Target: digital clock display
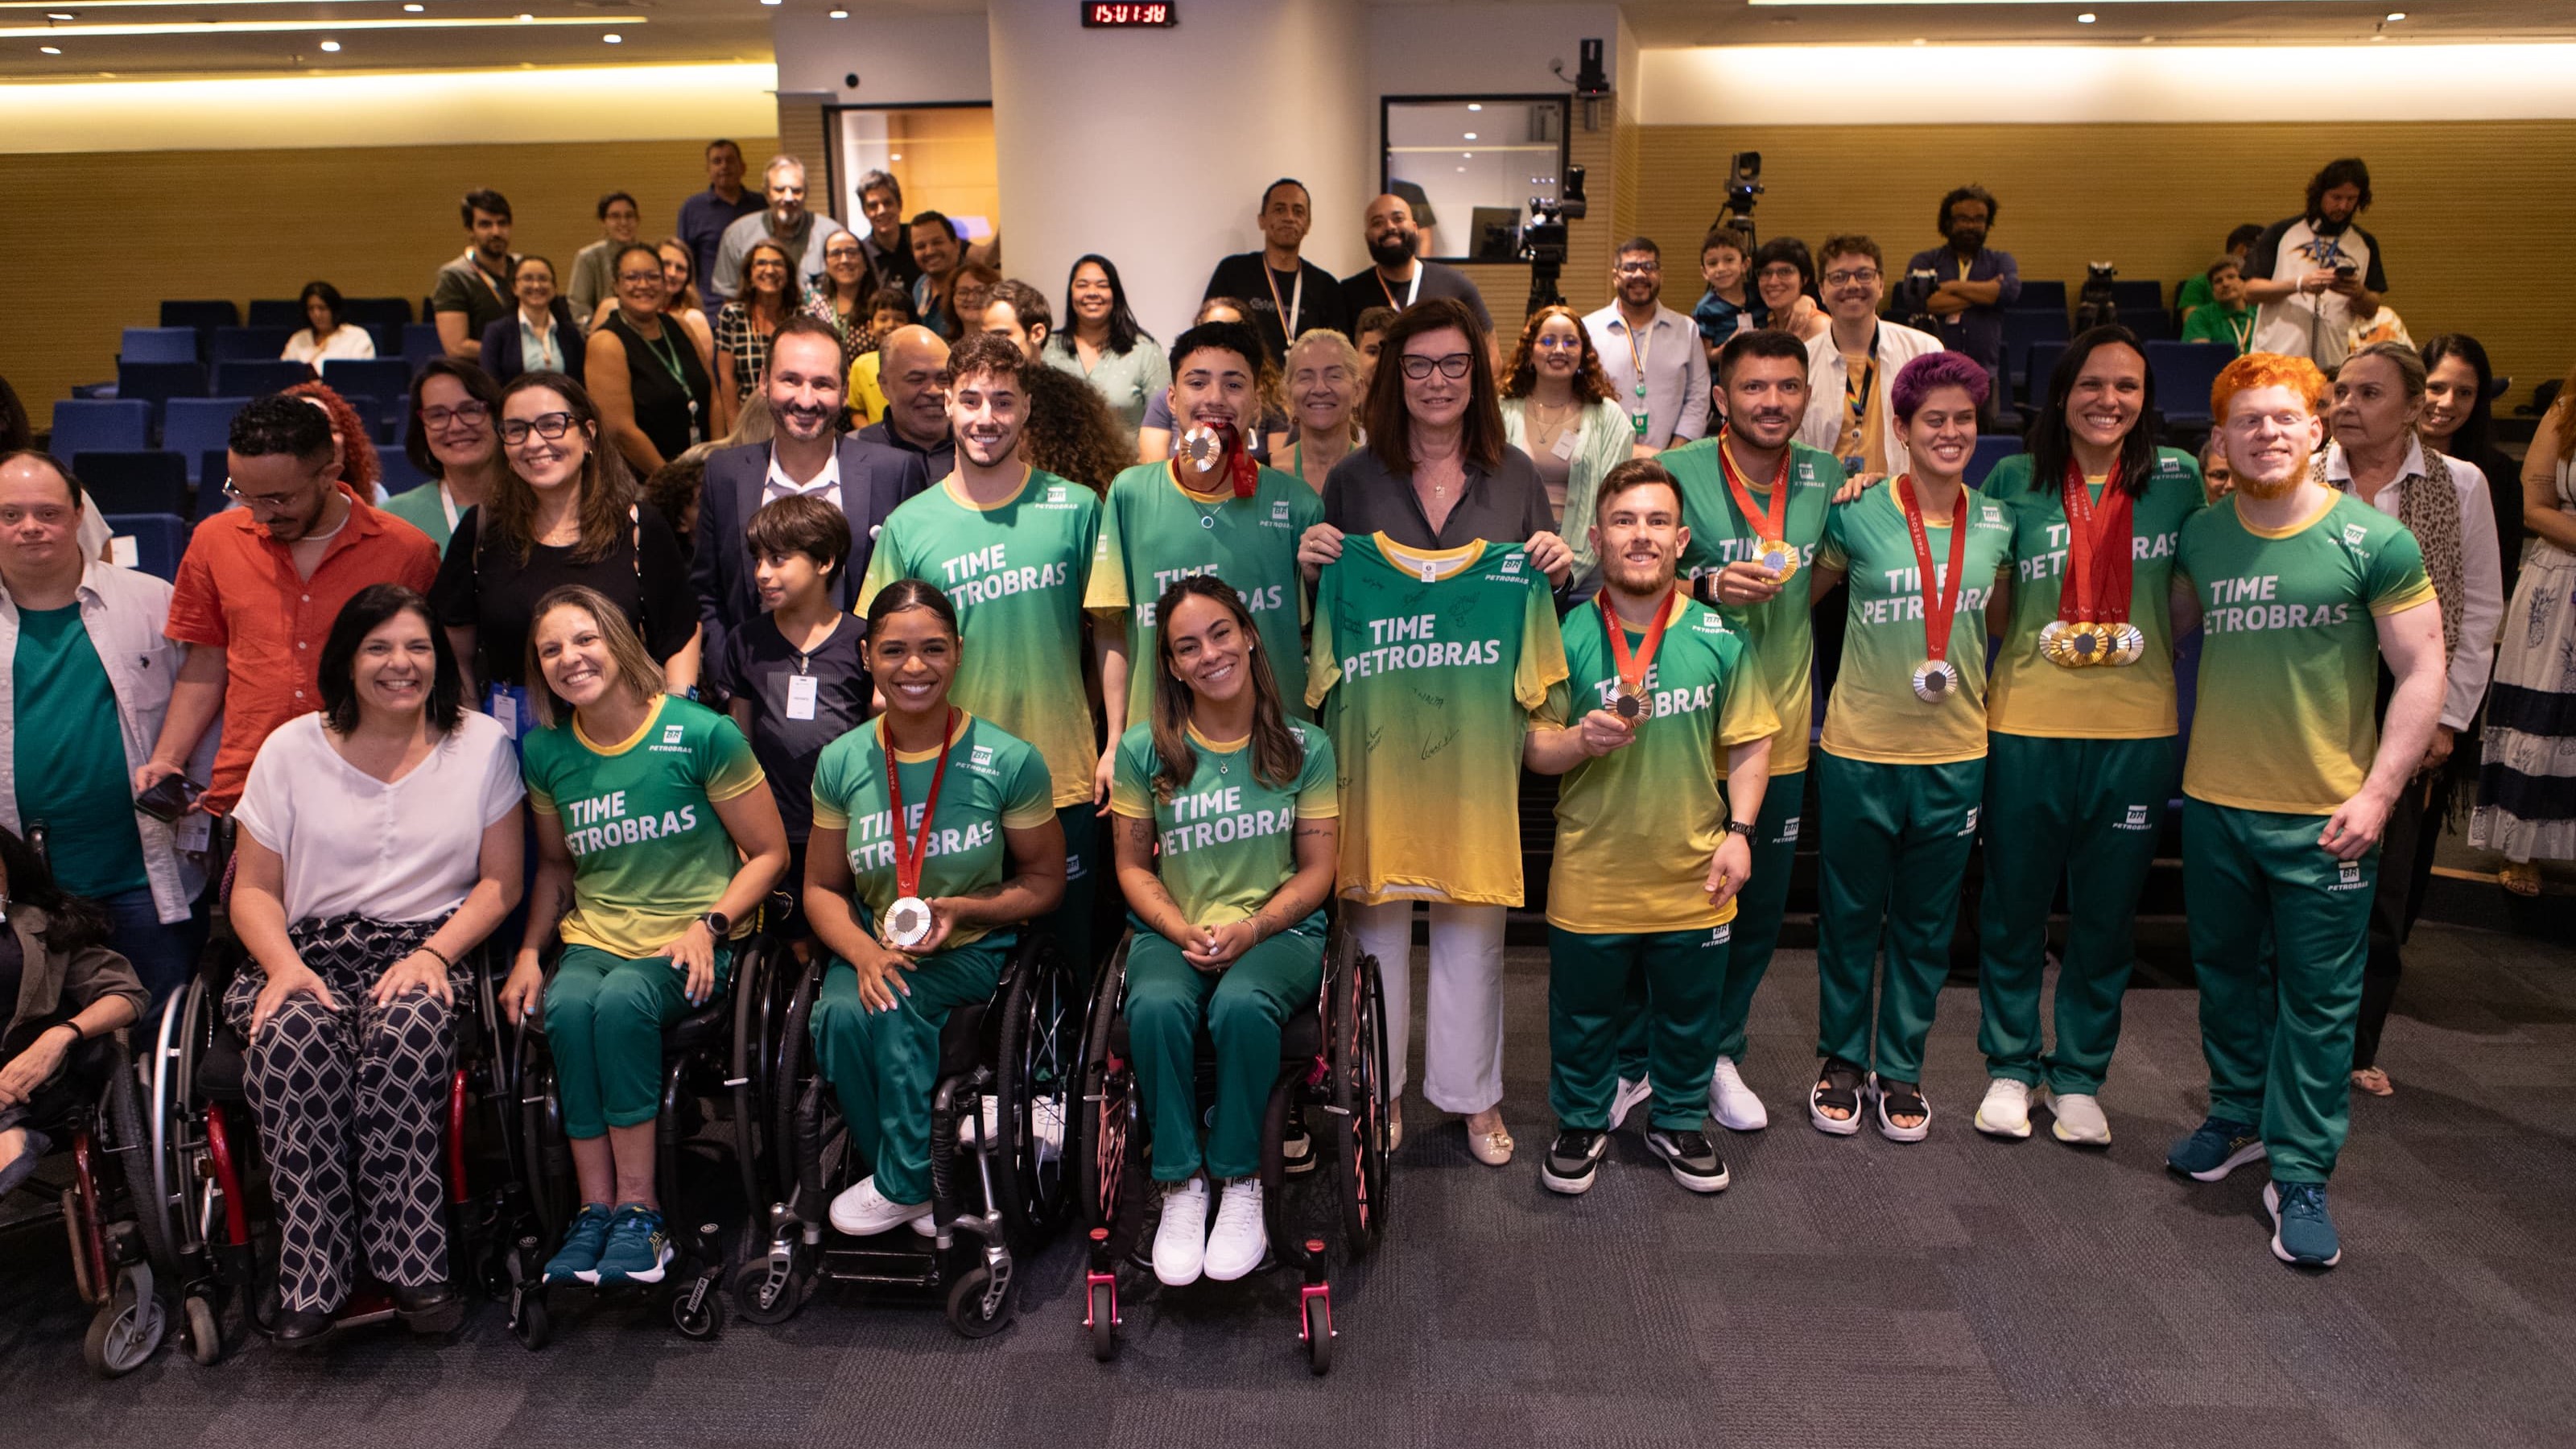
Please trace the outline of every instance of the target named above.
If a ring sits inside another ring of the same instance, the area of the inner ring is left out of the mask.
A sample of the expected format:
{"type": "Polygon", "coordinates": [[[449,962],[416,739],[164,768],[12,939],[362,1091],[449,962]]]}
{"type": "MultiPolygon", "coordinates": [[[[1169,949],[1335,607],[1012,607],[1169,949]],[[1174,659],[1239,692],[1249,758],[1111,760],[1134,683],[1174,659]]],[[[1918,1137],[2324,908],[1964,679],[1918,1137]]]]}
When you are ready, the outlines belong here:
{"type": "Polygon", "coordinates": [[[1176,24],[1175,6],[1167,0],[1156,3],[1141,3],[1137,0],[1085,0],[1082,9],[1082,25],[1090,28],[1170,27],[1176,24]]]}

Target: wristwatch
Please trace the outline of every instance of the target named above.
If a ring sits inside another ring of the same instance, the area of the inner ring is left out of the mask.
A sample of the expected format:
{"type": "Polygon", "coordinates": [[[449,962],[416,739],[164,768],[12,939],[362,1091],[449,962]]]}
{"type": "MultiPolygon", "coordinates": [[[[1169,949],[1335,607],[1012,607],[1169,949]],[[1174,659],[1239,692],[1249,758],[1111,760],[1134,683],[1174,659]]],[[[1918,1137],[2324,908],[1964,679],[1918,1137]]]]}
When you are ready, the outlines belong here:
{"type": "Polygon", "coordinates": [[[1732,819],[1728,819],[1725,828],[1728,833],[1743,836],[1749,840],[1755,833],[1756,828],[1755,823],[1732,819]]]}
{"type": "Polygon", "coordinates": [[[700,919],[709,929],[712,936],[719,941],[729,938],[733,922],[720,910],[709,910],[702,915],[700,919]]]}

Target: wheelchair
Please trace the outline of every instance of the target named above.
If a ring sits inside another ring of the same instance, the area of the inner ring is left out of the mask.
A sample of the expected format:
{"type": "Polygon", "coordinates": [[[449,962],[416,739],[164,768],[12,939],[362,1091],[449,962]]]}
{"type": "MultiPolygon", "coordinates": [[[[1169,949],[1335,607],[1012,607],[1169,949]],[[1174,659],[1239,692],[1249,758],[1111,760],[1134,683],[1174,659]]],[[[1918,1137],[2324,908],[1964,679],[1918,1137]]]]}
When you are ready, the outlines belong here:
{"type": "Polygon", "coordinates": [[[731,1282],[736,1309],[749,1322],[772,1325],[793,1318],[827,1281],[943,1296],[949,1324],[962,1336],[981,1339],[1007,1327],[1015,1312],[1017,1272],[1030,1253],[1070,1215],[1068,1190],[1079,985],[1051,939],[1023,930],[992,999],[952,1009],[943,1029],[931,1105],[930,1177],[935,1235],[925,1240],[905,1227],[868,1239],[847,1238],[829,1225],[830,1201],[871,1170],[857,1159],[835,1092],[813,1063],[811,1011],[831,959],[821,957],[803,971],[771,1043],[779,1169],[765,1252],[742,1263],[731,1282]]]}
{"type": "MultiPolygon", "coordinates": [[[[720,1119],[744,1204],[760,1203],[773,1172],[764,1035],[785,1012],[778,995],[782,980],[792,980],[793,957],[776,927],[790,916],[789,899],[773,894],[756,929],[734,956],[730,988],[669,1026],[663,1037],[656,1182],[667,1223],[693,1225],[671,1230],[676,1255],[662,1285],[670,1289],[666,1307],[673,1330],[693,1342],[715,1339],[725,1324],[722,1289],[727,1211],[691,1185],[710,1179],[691,1168],[720,1153],[700,1138],[710,1099],[721,1104],[720,1119]]],[[[516,1038],[518,1175],[533,1208],[524,1232],[507,1244],[496,1272],[513,1337],[533,1352],[552,1341],[559,1286],[544,1282],[543,1266],[579,1209],[579,1194],[541,1022],[513,1025],[516,1038]]]]}
{"type": "MultiPolygon", "coordinates": [[[[265,1333],[274,1311],[274,1284],[262,1286],[264,1253],[258,1128],[245,1087],[248,1044],[223,1016],[222,997],[248,956],[229,929],[224,890],[213,903],[214,928],[196,976],[161,1012],[149,1061],[140,1073],[152,1104],[145,1152],[149,1183],[135,1194],[149,1205],[140,1222],[153,1259],[166,1265],[181,1295],[183,1344],[198,1363],[212,1365],[230,1348],[225,1326],[229,1308],[239,1307],[248,1328],[265,1333]]],[[[470,1168],[471,1143],[486,1142],[491,1162],[511,1163],[515,1082],[498,1046],[496,992],[488,956],[480,950],[469,958],[472,986],[455,1004],[456,1053],[450,1079],[444,1139],[451,1270],[460,1286],[478,1286],[490,1297],[506,1287],[500,1269],[506,1247],[530,1232],[530,1206],[510,1171],[470,1168]],[[471,1184],[488,1177],[490,1185],[478,1193],[471,1184]]],[[[383,1323],[396,1317],[390,1293],[365,1281],[335,1314],[334,1331],[383,1323]]],[[[215,877],[226,882],[233,823],[218,825],[215,877]]]]}
{"type": "MultiPolygon", "coordinates": [[[[1325,1236],[1292,1230],[1280,1192],[1290,1169],[1284,1150],[1294,1118],[1310,1115],[1327,1124],[1319,1145],[1330,1158],[1331,1213],[1345,1263],[1363,1258],[1383,1237],[1389,1205],[1389,1100],[1382,986],[1376,959],[1359,951],[1347,928],[1337,923],[1330,933],[1318,997],[1283,1022],[1280,1067],[1264,1116],[1260,1169],[1266,1233],[1278,1264],[1299,1272],[1299,1336],[1313,1374],[1328,1373],[1336,1334],[1330,1280],[1333,1255],[1325,1236]]],[[[1145,1265],[1149,1244],[1150,1131],[1131,1054],[1123,1005],[1131,930],[1095,984],[1086,1022],[1082,1067],[1079,1194],[1089,1247],[1084,1322],[1096,1360],[1112,1360],[1121,1323],[1118,1271],[1123,1264],[1145,1265]]],[[[1203,1026],[1199,1042],[1200,1101],[1212,1102],[1214,1053],[1203,1026]]]]}

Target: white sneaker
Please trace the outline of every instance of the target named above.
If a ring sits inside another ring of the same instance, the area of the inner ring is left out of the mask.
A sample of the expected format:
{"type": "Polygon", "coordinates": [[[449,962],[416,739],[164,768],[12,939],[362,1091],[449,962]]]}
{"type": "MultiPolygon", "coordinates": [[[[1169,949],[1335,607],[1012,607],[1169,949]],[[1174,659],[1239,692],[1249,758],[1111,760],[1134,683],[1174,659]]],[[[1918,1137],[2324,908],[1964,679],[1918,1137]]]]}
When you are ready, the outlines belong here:
{"type": "Polygon", "coordinates": [[[2107,1119],[2096,1097],[2091,1094],[2059,1094],[2042,1089],[2038,1102],[2053,1114],[2052,1134],[2061,1142],[2090,1147],[2107,1147],[2112,1141],[2107,1119]]]}
{"type": "Polygon", "coordinates": [[[1991,1136],[2018,1140],[2028,1138],[2031,1131],[2029,1113],[2032,1090],[2030,1085],[2015,1079],[1997,1077],[1992,1080],[1974,1119],[1974,1125],[1979,1131],[1991,1136]]]}
{"type": "Polygon", "coordinates": [[[926,1211],[911,1220],[909,1225],[912,1231],[925,1238],[936,1238],[936,1221],[932,1213],[926,1211]]]}
{"type": "Polygon", "coordinates": [[[1616,1132],[1633,1109],[1649,1100],[1653,1094],[1650,1081],[1620,1078],[1608,1116],[1608,1130],[1616,1132]]]}
{"type": "Polygon", "coordinates": [[[1226,1184],[1220,1196],[1215,1223],[1205,1239],[1205,1276],[1216,1281],[1235,1281],[1258,1267],[1266,1253],[1266,1237],[1261,1183],[1256,1177],[1244,1177],[1226,1184]]]}
{"type": "Polygon", "coordinates": [[[829,1216],[832,1226],[842,1233],[860,1237],[877,1235],[905,1225],[926,1214],[928,1204],[923,1203],[901,1204],[893,1203],[881,1193],[872,1174],[853,1187],[836,1196],[830,1205],[829,1216]]]}
{"type": "Polygon", "coordinates": [[[1709,1097],[1712,1116],[1723,1126],[1737,1132],[1761,1131],[1768,1126],[1767,1110],[1761,1100],[1742,1080],[1737,1064],[1730,1058],[1721,1056],[1717,1060],[1711,1081],[1709,1097]]]}
{"type": "Polygon", "coordinates": [[[1153,1262],[1157,1280],[1168,1286],[1180,1287],[1195,1282],[1202,1274],[1208,1239],[1208,1189],[1205,1177],[1197,1176],[1166,1188],[1153,1248],[1153,1262]]]}

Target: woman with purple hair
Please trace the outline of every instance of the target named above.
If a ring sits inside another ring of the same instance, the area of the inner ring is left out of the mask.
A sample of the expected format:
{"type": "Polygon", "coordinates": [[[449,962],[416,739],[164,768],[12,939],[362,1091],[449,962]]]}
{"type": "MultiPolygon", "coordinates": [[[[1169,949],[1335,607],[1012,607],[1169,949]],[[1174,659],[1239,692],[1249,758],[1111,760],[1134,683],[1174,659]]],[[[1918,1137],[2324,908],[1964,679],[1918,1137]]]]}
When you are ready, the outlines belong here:
{"type": "Polygon", "coordinates": [[[1907,1143],[1927,1136],[1931,1110],[1920,1089],[1924,1048],[1948,959],[1965,864],[1976,833],[1985,775],[1985,609],[2013,555],[2013,532],[2003,507],[1967,488],[1964,480],[1990,384],[1984,367],[1961,353],[1938,352],[1909,360],[1892,381],[1890,403],[1910,464],[1893,482],[1830,514],[1811,577],[1811,598],[1849,583],[1848,626],[1841,668],[1828,705],[1817,763],[1822,814],[1819,928],[1819,1075],[1810,1095],[1811,1123],[1830,1135],[1856,1135],[1865,1103],[1873,1103],[1881,1135],[1907,1143]],[[1873,1026],[1871,1002],[1883,942],[1885,961],[1873,1026]]]}

